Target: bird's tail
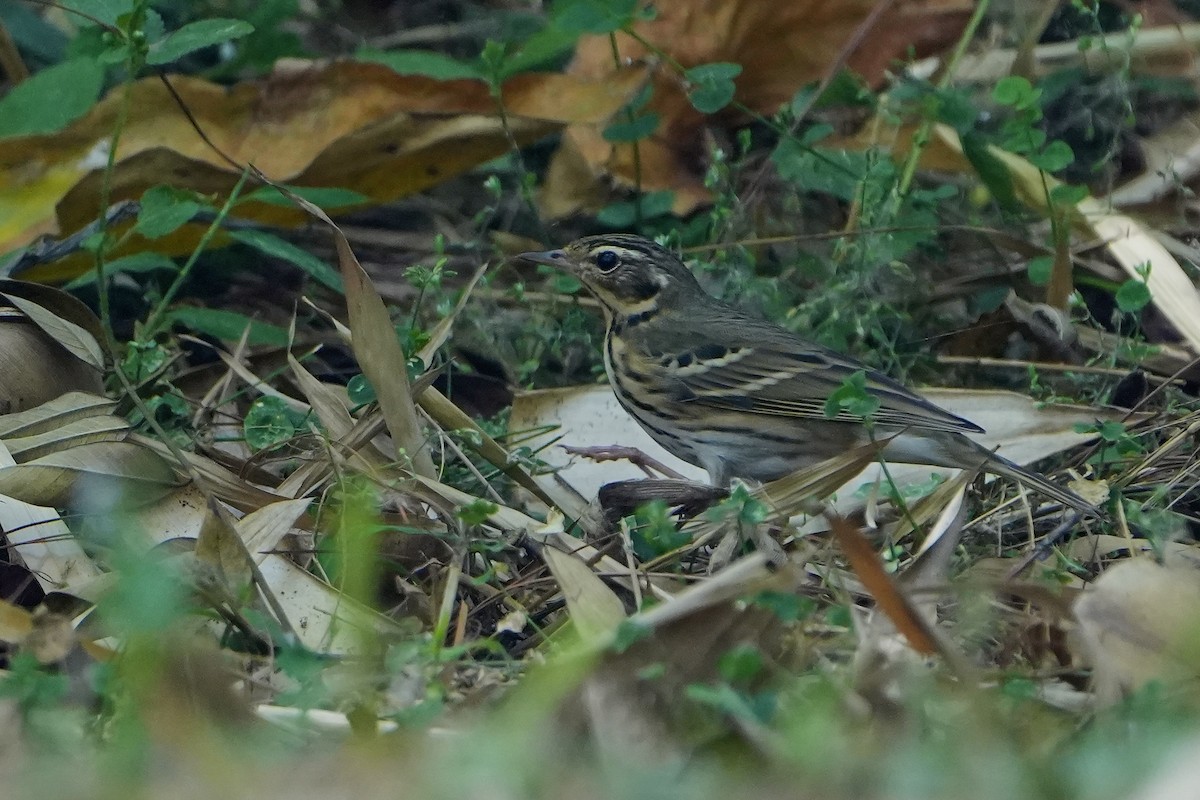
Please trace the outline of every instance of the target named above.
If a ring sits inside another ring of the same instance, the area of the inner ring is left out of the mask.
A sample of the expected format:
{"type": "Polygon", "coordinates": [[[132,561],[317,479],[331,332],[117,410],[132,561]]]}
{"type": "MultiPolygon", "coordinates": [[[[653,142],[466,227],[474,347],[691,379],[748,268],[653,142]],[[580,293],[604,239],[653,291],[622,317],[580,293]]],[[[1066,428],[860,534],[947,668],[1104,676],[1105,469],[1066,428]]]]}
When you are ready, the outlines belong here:
{"type": "MultiPolygon", "coordinates": [[[[924,440],[921,447],[924,462],[940,466],[957,468],[980,467],[985,471],[1013,479],[1024,484],[1042,494],[1079,511],[1098,516],[1102,515],[1098,508],[1073,491],[1057,485],[1044,477],[1009,460],[962,434],[948,432],[931,435],[925,434],[918,438],[924,440]]],[[[889,445],[885,453],[888,457],[892,457],[893,446],[889,445]]],[[[897,443],[909,437],[902,435],[896,438],[897,443]]],[[[897,460],[908,460],[901,455],[897,460]]],[[[901,450],[907,449],[901,444],[901,450]]]]}

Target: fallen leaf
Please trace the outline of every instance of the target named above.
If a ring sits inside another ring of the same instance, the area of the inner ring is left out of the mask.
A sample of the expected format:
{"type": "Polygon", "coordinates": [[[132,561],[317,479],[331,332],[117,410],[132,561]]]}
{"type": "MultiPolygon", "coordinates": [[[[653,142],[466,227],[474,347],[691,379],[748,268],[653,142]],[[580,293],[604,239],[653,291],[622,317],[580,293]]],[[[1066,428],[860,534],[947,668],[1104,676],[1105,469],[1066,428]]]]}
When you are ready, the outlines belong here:
{"type": "Polygon", "coordinates": [[[1100,705],[1110,705],[1152,681],[1161,681],[1168,692],[1184,691],[1194,695],[1200,687],[1200,629],[1194,610],[1200,602],[1200,571],[1193,566],[1161,565],[1149,558],[1139,557],[1126,560],[1108,569],[1078,597],[1073,607],[1080,629],[1074,645],[1093,666],[1094,691],[1100,705]]]}
{"type": "Polygon", "coordinates": [[[152,450],[130,442],[105,441],[87,444],[56,452],[25,463],[0,468],[0,493],[34,505],[64,507],[80,500],[79,491],[93,492],[104,487],[120,493],[124,502],[138,504],[153,502],[177,487],[179,483],[168,463],[152,450]]]}
{"type": "MultiPolygon", "coordinates": [[[[337,62],[288,65],[267,78],[226,87],[195,78],[171,76],[171,84],[209,139],[239,164],[252,163],[271,179],[299,186],[346,188],[380,203],[422,190],[509,151],[513,142],[529,143],[571,122],[607,120],[626,100],[638,78],[634,69],[595,82],[556,73],[526,73],[503,83],[504,122],[486,83],[473,80],[441,81],[422,76],[400,75],[376,63],[337,62]]],[[[120,112],[122,88],[117,89],[60,134],[0,139],[0,253],[20,247],[45,234],[66,234],[77,230],[96,218],[110,138],[120,112]]],[[[227,196],[240,174],[200,138],[162,81],[149,77],[130,86],[131,117],[121,130],[110,201],[139,198],[148,188],[165,183],[220,197],[227,196]]],[[[274,225],[299,225],[308,217],[291,206],[251,201],[238,207],[238,215],[274,225]]],[[[81,256],[25,272],[22,277],[37,281],[76,276],[89,263],[81,256]]],[[[189,225],[153,243],[159,253],[189,252],[203,228],[189,225]]],[[[145,249],[147,241],[136,235],[116,256],[145,249]]]]}
{"type": "MultiPolygon", "coordinates": [[[[646,63],[646,79],[653,87],[653,97],[639,115],[657,113],[660,122],[651,137],[639,141],[637,160],[630,144],[613,144],[603,138],[603,125],[577,124],[569,127],[551,165],[543,195],[544,210],[563,215],[584,209],[597,195],[592,184],[604,177],[646,191],[675,191],[674,212],[684,215],[710,199],[703,182],[712,127],[747,121],[743,112],[727,109],[715,117],[703,115],[693,107],[682,79],[669,60],[686,69],[724,61],[743,67],[736,79],[736,100],[758,114],[772,115],[803,86],[820,79],[838,59],[858,28],[877,4],[875,0],[796,0],[782,4],[769,0],[685,0],[657,5],[655,19],[636,22],[633,27],[640,38],[665,53],[666,59],[625,33],[617,32],[613,44],[607,35],[581,38],[568,74],[591,80],[604,80],[629,63],[646,63]],[[584,164],[590,169],[592,181],[581,181],[584,164]]],[[[957,40],[973,6],[960,0],[926,0],[897,3],[884,14],[850,53],[846,64],[875,86],[893,62],[911,53],[929,54],[957,40]]],[[[624,121],[619,115],[604,124],[624,121]]]]}

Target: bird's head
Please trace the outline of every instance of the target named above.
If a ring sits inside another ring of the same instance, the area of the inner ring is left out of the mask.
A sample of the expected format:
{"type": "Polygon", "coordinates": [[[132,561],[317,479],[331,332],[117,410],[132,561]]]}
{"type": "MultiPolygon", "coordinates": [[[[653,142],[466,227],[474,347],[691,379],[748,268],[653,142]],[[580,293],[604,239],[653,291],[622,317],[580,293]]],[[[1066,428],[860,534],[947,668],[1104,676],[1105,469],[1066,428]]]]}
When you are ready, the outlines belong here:
{"type": "Polygon", "coordinates": [[[581,238],[559,249],[521,254],[523,260],[561,268],[576,276],[614,318],[620,319],[673,306],[678,298],[704,293],[694,277],[677,255],[665,248],[643,237],[625,234],[608,234],[581,238]]]}

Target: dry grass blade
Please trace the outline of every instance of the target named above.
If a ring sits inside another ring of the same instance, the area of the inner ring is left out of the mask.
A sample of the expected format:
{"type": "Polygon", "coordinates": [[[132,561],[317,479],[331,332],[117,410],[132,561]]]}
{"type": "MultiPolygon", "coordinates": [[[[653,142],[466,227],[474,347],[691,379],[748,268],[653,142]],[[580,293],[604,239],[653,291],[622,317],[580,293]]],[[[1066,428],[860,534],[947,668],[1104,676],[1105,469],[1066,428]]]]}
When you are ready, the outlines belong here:
{"type": "Polygon", "coordinates": [[[279,544],[283,536],[290,532],[307,511],[311,503],[306,497],[271,504],[248,514],[236,522],[239,535],[251,557],[256,563],[261,564],[279,544]]]}
{"type": "Polygon", "coordinates": [[[345,285],[350,326],[353,335],[352,346],[360,367],[374,389],[390,433],[411,461],[411,468],[418,475],[433,477],[436,473],[417,415],[407,375],[407,358],[396,336],[391,319],[382,300],[369,277],[359,263],[343,233],[323,210],[293,194],[288,193],[291,199],[310,214],[328,225],[334,237],[340,269],[345,285]]]}
{"type": "MultiPolygon", "coordinates": [[[[557,546],[565,551],[574,553],[603,572],[616,576],[616,580],[631,585],[628,568],[610,557],[599,553],[596,549],[565,533],[560,525],[547,525],[511,507],[494,504],[496,508],[488,514],[488,523],[502,531],[520,533],[545,546],[557,546]]],[[[437,498],[455,507],[467,506],[477,502],[480,498],[435,480],[419,478],[420,482],[437,498]]],[[[650,591],[660,600],[670,598],[672,594],[651,583],[650,591]]]]}
{"type": "Polygon", "coordinates": [[[545,502],[556,507],[570,518],[580,518],[586,510],[586,503],[577,495],[549,482],[540,482],[512,460],[508,452],[489,435],[480,428],[478,424],[435,388],[431,387],[423,391],[418,399],[420,405],[437,423],[447,430],[469,429],[475,432],[479,445],[471,444],[472,448],[507,476],[545,502]]]}
{"type": "MultiPolygon", "coordinates": [[[[1152,302],[1181,334],[1195,352],[1200,353],[1200,293],[1175,258],[1139,223],[1131,217],[1111,212],[1103,202],[1089,197],[1079,202],[1074,209],[1073,224],[1091,238],[1100,239],[1131,280],[1143,280],[1140,270],[1150,269],[1145,281],[1150,292],[1152,302]]],[[[1047,194],[1062,183],[1040,170],[1025,159],[994,146],[989,146],[989,153],[1004,164],[1012,179],[1015,192],[1025,204],[1043,213],[1048,213],[1047,194]]],[[[934,127],[939,141],[961,157],[962,146],[956,131],[943,123],[934,127]]]]}
{"type": "Polygon", "coordinates": [[[756,490],[755,494],[771,507],[777,520],[786,520],[811,508],[813,501],[825,498],[847,483],[869,465],[876,462],[882,449],[887,443],[887,439],[858,446],[814,466],[798,470],[785,477],[769,483],[756,490]]]}
{"type": "MultiPolygon", "coordinates": [[[[251,511],[282,500],[293,499],[256,485],[203,455],[184,452],[189,474],[194,477],[206,494],[211,494],[234,507],[244,511],[251,511]]],[[[135,434],[129,439],[151,450],[166,458],[173,457],[169,449],[161,442],[135,434]]]]}
{"type": "Polygon", "coordinates": [[[56,591],[74,592],[77,587],[93,581],[102,575],[101,571],[83,550],[55,509],[32,505],[0,495],[0,523],[9,547],[8,556],[26,565],[45,592],[56,591]]]}
{"type": "Polygon", "coordinates": [[[563,593],[572,622],[584,643],[595,643],[614,630],[626,617],[623,604],[586,563],[575,555],[558,550],[555,546],[547,545],[541,549],[542,556],[563,593]]]}

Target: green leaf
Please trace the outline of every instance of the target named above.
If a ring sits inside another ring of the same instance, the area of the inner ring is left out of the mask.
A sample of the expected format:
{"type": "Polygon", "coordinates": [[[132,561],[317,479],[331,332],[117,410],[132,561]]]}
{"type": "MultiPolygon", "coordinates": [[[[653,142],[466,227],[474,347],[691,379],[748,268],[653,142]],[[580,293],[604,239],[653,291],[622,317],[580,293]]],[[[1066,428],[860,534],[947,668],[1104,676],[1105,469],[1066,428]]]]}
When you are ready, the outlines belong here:
{"type": "Polygon", "coordinates": [[[573,50],[578,36],[576,32],[564,30],[554,25],[550,25],[540,31],[533,34],[520,45],[520,50],[506,59],[502,77],[507,77],[560,61],[573,50]]]}
{"type": "Polygon", "coordinates": [[[816,608],[815,603],[809,598],[803,598],[791,592],[783,592],[772,590],[764,590],[749,600],[751,605],[768,610],[783,623],[794,622],[810,615],[816,608]]]}
{"type": "Polygon", "coordinates": [[[596,34],[605,34],[613,32],[631,23],[636,13],[639,0],[560,0],[554,4],[552,12],[552,21],[555,26],[564,31],[577,34],[585,33],[596,34]]]}
{"type": "Polygon", "coordinates": [[[70,11],[75,11],[80,13],[66,15],[77,24],[91,24],[97,22],[116,27],[121,17],[133,11],[134,0],[60,0],[56,4],[70,11]]]}
{"type": "MultiPolygon", "coordinates": [[[[370,201],[369,197],[353,190],[331,187],[318,187],[284,186],[287,190],[307,201],[324,209],[334,209],[363,204],[370,201]]],[[[270,205],[290,207],[294,202],[274,186],[263,186],[243,196],[238,202],[262,202],[270,205]]]]}
{"type": "Polygon", "coordinates": [[[743,68],[739,64],[727,62],[714,62],[696,66],[685,71],[684,76],[687,81],[694,83],[704,83],[724,81],[729,81],[741,74],[743,68]]]}
{"type": "Polygon", "coordinates": [[[195,331],[226,341],[238,341],[248,325],[250,329],[248,340],[251,345],[287,346],[289,333],[281,327],[253,320],[240,313],[225,310],[188,307],[179,307],[169,313],[168,318],[195,331]]]}
{"type": "Polygon", "coordinates": [[[1120,310],[1126,313],[1135,313],[1146,307],[1151,301],[1151,294],[1147,284],[1141,280],[1131,279],[1124,282],[1116,292],[1115,299],[1120,310]]]}
{"type": "Polygon", "coordinates": [[[683,77],[693,85],[688,94],[691,105],[702,113],[714,113],[725,107],[734,99],[736,89],[733,79],[742,72],[742,67],[737,64],[722,62],[701,65],[687,70],[683,77]]]}
{"type": "Polygon", "coordinates": [[[552,285],[555,291],[564,294],[573,295],[579,292],[582,288],[582,284],[577,278],[572,275],[559,273],[552,278],[552,285]]]}
{"type": "Polygon", "coordinates": [[[860,179],[867,174],[869,166],[868,156],[864,153],[824,148],[809,148],[792,139],[782,139],[771,156],[783,178],[793,182],[807,192],[823,192],[848,202],[858,199],[860,179]]]}
{"type": "Polygon", "coordinates": [[[1075,185],[1062,183],[1057,185],[1050,190],[1050,200],[1053,205],[1076,205],[1089,195],[1089,191],[1087,187],[1082,185],[1075,185]]]}
{"type": "Polygon", "coordinates": [[[817,123],[805,129],[799,137],[799,143],[806,146],[811,146],[828,137],[836,131],[833,126],[826,123],[817,123]]]}
{"type": "Polygon", "coordinates": [[[45,64],[57,64],[65,59],[68,39],[63,30],[43,18],[32,10],[33,6],[19,3],[0,3],[0,19],[18,47],[30,60],[45,64]]]}
{"type": "Polygon", "coordinates": [[[827,399],[824,410],[825,415],[831,419],[836,417],[844,411],[855,416],[866,418],[874,414],[880,406],[880,399],[866,392],[866,375],[864,370],[858,370],[847,378],[843,382],[827,399]]]}
{"type": "Polygon", "coordinates": [[[492,502],[482,499],[477,499],[470,503],[460,506],[456,511],[456,515],[467,525],[480,525],[487,521],[491,515],[499,511],[499,506],[492,502]]]}
{"type": "Polygon", "coordinates": [[[162,65],[170,63],[194,51],[247,35],[254,31],[254,27],[248,23],[240,20],[221,18],[213,18],[193,22],[185,25],[151,46],[146,60],[149,65],[162,65]]]}
{"type": "Polygon", "coordinates": [[[377,397],[374,388],[370,383],[366,376],[360,373],[350,378],[346,386],[348,398],[356,406],[362,406],[376,401],[377,397]]]}
{"type": "Polygon", "coordinates": [[[105,70],[92,59],[73,59],[43,70],[18,85],[0,100],[0,137],[7,137],[58,132],[85,113],[99,97],[105,70]]]}
{"type": "MultiPolygon", "coordinates": [[[[161,253],[150,251],[145,251],[105,262],[104,267],[104,272],[106,276],[122,273],[138,273],[149,272],[160,269],[173,271],[178,269],[175,262],[161,253]]],[[[94,270],[89,270],[67,284],[64,288],[72,290],[93,284],[96,278],[94,270]]]]}
{"type": "Polygon", "coordinates": [[[674,201],[674,191],[657,191],[643,194],[630,201],[619,201],[608,205],[597,213],[596,220],[600,225],[611,228],[620,229],[632,227],[637,222],[639,202],[643,221],[664,217],[671,214],[674,201]]]}
{"type": "Polygon", "coordinates": [[[292,263],[323,285],[340,293],[344,293],[344,286],[340,274],[320,259],[299,247],[275,235],[260,230],[240,230],[231,232],[231,238],[270,256],[292,263]]]}
{"type": "Polygon", "coordinates": [[[1051,278],[1055,259],[1050,254],[1033,258],[1028,262],[1027,269],[1027,274],[1031,283],[1040,286],[1047,285],[1051,278]]]}
{"type": "Polygon", "coordinates": [[[648,560],[677,549],[691,542],[692,538],[688,532],[680,530],[671,516],[670,510],[663,500],[654,500],[638,508],[635,515],[635,523],[631,531],[631,546],[639,559],[648,560]]]}
{"type": "Polygon", "coordinates": [[[734,646],[720,657],[718,664],[718,669],[722,678],[731,684],[745,684],[750,682],[762,671],[764,664],[762,653],[753,643],[741,643],[734,646]]]}
{"type": "Polygon", "coordinates": [[[614,123],[605,128],[602,135],[605,140],[613,143],[634,142],[647,137],[655,131],[659,124],[659,115],[655,113],[649,113],[630,121],[614,123]]]}
{"type": "Polygon", "coordinates": [[[977,133],[969,132],[960,137],[964,154],[975,169],[979,177],[992,195],[1003,209],[1015,211],[1021,207],[1015,193],[1011,174],[1007,166],[992,153],[985,138],[977,133]]]}
{"type": "Polygon", "coordinates": [[[440,52],[420,50],[398,50],[384,51],[362,48],[355,55],[356,60],[385,65],[400,75],[421,75],[440,80],[470,79],[481,80],[486,77],[477,63],[459,60],[440,52]]]}
{"type": "Polygon", "coordinates": [[[264,396],[256,399],[247,411],[243,423],[243,431],[247,445],[256,452],[273,448],[293,438],[304,420],[304,415],[289,407],[285,401],[276,396],[264,396]]]}
{"type": "Polygon", "coordinates": [[[1055,140],[1050,142],[1041,153],[1032,153],[1027,156],[1030,163],[1047,172],[1056,172],[1070,165],[1075,159],[1074,153],[1068,144],[1060,140],[1055,140]]]}
{"type": "Polygon", "coordinates": [[[1000,80],[993,90],[993,98],[997,103],[1021,110],[1034,105],[1040,97],[1040,91],[1035,90],[1026,78],[1019,76],[1010,76],[1000,80]]]}
{"type": "Polygon", "coordinates": [[[164,185],[159,185],[147,190],[141,197],[139,215],[133,230],[147,238],[156,239],[173,232],[191,220],[203,207],[193,192],[164,185]]]}

